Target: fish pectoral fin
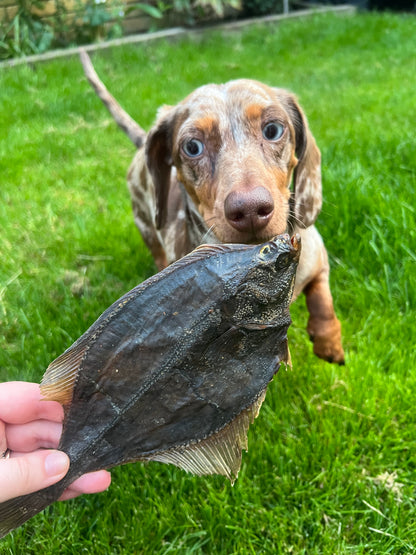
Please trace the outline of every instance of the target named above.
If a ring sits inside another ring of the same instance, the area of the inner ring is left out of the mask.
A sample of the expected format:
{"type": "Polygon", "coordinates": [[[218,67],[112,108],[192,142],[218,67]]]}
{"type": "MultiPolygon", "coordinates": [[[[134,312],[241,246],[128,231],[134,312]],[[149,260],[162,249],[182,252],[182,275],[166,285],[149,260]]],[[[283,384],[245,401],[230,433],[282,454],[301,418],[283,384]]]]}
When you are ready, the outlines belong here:
{"type": "Polygon", "coordinates": [[[175,465],[189,472],[200,476],[212,474],[218,474],[226,476],[233,484],[238,474],[241,465],[242,449],[247,450],[247,434],[249,426],[257,416],[266,394],[265,389],[252,405],[243,411],[232,421],[219,431],[201,441],[152,455],[146,459],[175,465]]]}
{"type": "Polygon", "coordinates": [[[272,324],[262,323],[263,324],[255,323],[246,323],[240,327],[243,327],[244,329],[251,330],[263,330],[268,328],[269,327],[273,327],[273,325],[272,324]]]}
{"type": "Polygon", "coordinates": [[[40,385],[41,392],[45,400],[50,400],[57,401],[64,405],[69,403],[72,399],[73,391],[79,368],[87,346],[83,336],[61,355],[50,364],[45,372],[40,385]]]}
{"type": "Polygon", "coordinates": [[[276,328],[276,322],[274,321],[267,322],[262,322],[261,323],[257,322],[244,322],[246,323],[240,325],[240,328],[241,327],[248,330],[263,330],[269,328],[276,328]]]}

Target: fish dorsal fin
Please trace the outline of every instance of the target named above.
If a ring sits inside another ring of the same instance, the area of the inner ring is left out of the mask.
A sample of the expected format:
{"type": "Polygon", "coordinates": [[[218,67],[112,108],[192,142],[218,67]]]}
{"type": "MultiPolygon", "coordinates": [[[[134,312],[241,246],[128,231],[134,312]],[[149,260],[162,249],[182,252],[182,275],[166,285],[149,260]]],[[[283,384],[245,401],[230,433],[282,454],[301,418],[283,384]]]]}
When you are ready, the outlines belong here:
{"type": "Polygon", "coordinates": [[[219,474],[228,477],[233,485],[241,466],[242,450],[247,450],[247,433],[250,425],[258,415],[261,406],[266,394],[265,389],[252,405],[243,411],[231,422],[219,431],[205,439],[187,446],[176,448],[148,457],[149,460],[173,464],[187,471],[197,475],[219,474]]]}
{"type": "Polygon", "coordinates": [[[187,266],[189,263],[199,261],[205,258],[221,253],[226,252],[237,246],[247,248],[247,245],[225,244],[204,244],[197,247],[192,251],[188,254],[174,263],[171,267],[177,268],[183,266],[187,266]]]}
{"type": "MultiPolygon", "coordinates": [[[[201,256],[209,255],[210,253],[214,254],[220,252],[224,252],[230,250],[234,246],[238,246],[237,244],[217,243],[213,243],[211,244],[203,244],[195,248],[190,254],[191,255],[193,254],[201,256]]],[[[244,245],[239,245],[242,246],[244,245]]]]}
{"type": "Polygon", "coordinates": [[[75,382],[81,362],[87,347],[87,342],[83,337],[74,344],[50,364],[45,372],[40,385],[41,392],[45,400],[50,400],[57,401],[64,405],[69,403],[72,399],[75,382]]]}

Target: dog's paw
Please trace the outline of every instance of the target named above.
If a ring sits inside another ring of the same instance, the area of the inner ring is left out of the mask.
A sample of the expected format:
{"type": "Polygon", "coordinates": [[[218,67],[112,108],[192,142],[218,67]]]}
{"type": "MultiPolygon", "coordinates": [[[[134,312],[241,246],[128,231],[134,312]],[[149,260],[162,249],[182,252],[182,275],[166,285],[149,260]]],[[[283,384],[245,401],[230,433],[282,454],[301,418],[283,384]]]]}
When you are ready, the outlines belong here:
{"type": "Polygon", "coordinates": [[[331,363],[336,363],[340,365],[345,365],[345,357],[341,337],[341,325],[338,319],[335,316],[333,319],[329,320],[314,319],[310,318],[308,323],[307,330],[310,338],[313,343],[313,350],[315,355],[331,363]]]}

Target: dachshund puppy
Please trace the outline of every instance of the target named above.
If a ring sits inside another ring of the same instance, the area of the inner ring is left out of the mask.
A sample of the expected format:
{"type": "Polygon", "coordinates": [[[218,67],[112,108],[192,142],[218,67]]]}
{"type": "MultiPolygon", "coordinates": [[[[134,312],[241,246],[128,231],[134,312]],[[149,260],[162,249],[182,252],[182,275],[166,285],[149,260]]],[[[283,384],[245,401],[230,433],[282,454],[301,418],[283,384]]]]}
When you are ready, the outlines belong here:
{"type": "Polygon", "coordinates": [[[307,120],[295,96],[286,90],[270,87],[254,80],[242,79],[219,85],[210,84],[198,88],[176,106],[165,106],[160,109],[155,123],[148,134],[121,108],[99,79],[86,52],[81,52],[81,58],[86,76],[120,127],[130,138],[138,149],[128,172],[128,184],[131,195],[135,222],[143,238],[153,255],[159,271],[202,243],[212,242],[233,243],[262,243],[285,231],[301,234],[302,250],[295,285],[294,300],[303,290],[310,316],[307,327],[316,355],[330,362],[345,363],[341,340],[341,325],[335,314],[329,284],[329,267],[327,253],[320,235],[314,225],[322,204],[320,152],[309,129],[307,120]]]}

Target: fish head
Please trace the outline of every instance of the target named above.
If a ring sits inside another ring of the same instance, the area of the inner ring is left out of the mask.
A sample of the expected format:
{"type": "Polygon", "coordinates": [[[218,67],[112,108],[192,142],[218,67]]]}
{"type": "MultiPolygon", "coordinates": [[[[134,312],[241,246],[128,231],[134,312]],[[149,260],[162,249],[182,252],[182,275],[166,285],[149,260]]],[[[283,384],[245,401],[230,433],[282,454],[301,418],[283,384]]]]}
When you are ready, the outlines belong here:
{"type": "Polygon", "coordinates": [[[239,283],[234,282],[235,289],[229,298],[225,309],[235,324],[272,325],[280,319],[283,313],[287,312],[288,307],[292,299],[296,273],[301,250],[300,236],[296,235],[292,237],[284,233],[263,244],[250,247],[251,256],[246,265],[243,272],[239,272],[239,283]]]}

